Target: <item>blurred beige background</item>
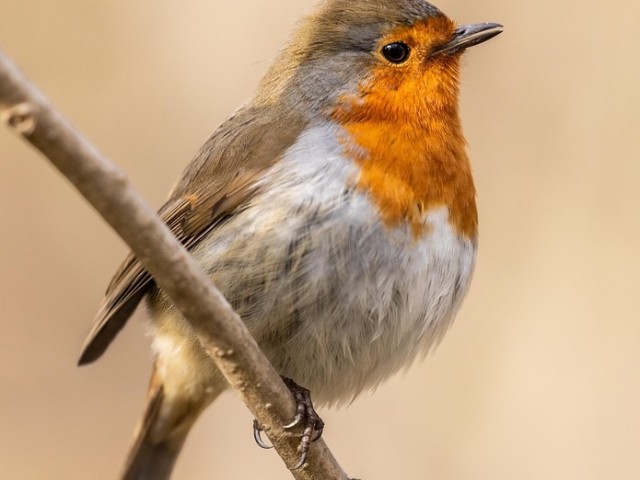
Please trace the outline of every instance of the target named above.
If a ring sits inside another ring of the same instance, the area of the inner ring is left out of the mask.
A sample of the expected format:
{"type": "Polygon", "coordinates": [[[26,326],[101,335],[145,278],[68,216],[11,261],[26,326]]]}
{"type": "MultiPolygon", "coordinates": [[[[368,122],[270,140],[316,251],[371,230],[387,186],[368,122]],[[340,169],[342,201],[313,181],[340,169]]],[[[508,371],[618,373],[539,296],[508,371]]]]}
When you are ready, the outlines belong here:
{"type": "MultiPolygon", "coordinates": [[[[435,354],[344,410],[322,412],[328,424],[324,438],[350,474],[367,480],[410,479],[468,480],[637,479],[640,474],[640,219],[640,159],[638,153],[640,97],[640,3],[628,1],[613,4],[576,1],[443,0],[437,5],[459,22],[500,21],[506,28],[504,35],[470,52],[465,60],[462,111],[478,186],[482,236],[478,265],[471,292],[454,327],[435,354]]],[[[140,312],[99,363],[79,370],[74,363],[109,277],[126,251],[122,243],[51,167],[24,143],[0,129],[0,479],[113,479],[119,471],[144,400],[151,358],[140,312]]],[[[125,169],[150,203],[158,207],[177,175],[216,125],[249,95],[296,18],[310,7],[312,1],[158,1],[0,0],[0,45],[87,135],[125,169]]],[[[276,455],[253,445],[250,416],[233,394],[225,395],[195,428],[176,469],[175,479],[290,479],[276,455]]]]}

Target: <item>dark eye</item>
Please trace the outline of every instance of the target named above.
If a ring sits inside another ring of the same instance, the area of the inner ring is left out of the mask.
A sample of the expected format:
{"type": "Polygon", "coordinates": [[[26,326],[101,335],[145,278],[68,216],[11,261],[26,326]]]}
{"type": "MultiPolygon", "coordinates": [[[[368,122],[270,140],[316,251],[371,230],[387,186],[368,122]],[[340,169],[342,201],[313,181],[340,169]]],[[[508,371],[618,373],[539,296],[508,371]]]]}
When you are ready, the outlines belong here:
{"type": "Polygon", "coordinates": [[[402,42],[396,42],[386,45],[382,49],[382,53],[386,59],[393,63],[399,64],[404,62],[408,59],[410,52],[410,47],[402,42]]]}

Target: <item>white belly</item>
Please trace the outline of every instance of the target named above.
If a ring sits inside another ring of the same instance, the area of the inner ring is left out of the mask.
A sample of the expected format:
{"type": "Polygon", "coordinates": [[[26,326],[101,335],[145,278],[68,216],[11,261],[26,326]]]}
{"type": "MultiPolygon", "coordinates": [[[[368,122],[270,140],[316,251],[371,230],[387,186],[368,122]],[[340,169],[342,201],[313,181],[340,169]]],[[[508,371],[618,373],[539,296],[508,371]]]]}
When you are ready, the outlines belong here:
{"type": "Polygon", "coordinates": [[[357,166],[341,157],[340,148],[330,127],[319,127],[306,133],[264,179],[268,187],[242,212],[212,232],[194,252],[217,285],[237,310],[279,372],[310,389],[317,404],[349,401],[364,389],[373,387],[437,343],[450,323],[468,288],[475,261],[475,241],[461,236],[450,227],[446,206],[429,212],[425,215],[426,235],[416,240],[408,227],[390,228],[384,225],[366,193],[348,187],[358,175],[357,166]]]}

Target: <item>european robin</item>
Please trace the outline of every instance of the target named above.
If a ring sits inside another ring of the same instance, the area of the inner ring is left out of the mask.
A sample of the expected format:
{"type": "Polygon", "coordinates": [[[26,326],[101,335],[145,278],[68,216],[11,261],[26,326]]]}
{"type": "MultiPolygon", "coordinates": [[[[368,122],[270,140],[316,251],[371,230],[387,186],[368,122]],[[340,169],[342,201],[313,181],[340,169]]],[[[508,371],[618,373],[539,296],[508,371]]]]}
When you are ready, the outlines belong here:
{"type": "MultiPolygon", "coordinates": [[[[459,65],[462,52],[501,33],[502,26],[492,23],[458,26],[425,0],[327,0],[302,21],[261,82],[254,97],[214,131],[182,175],[159,214],[184,243],[240,315],[272,363],[293,388],[298,384],[308,388],[318,404],[349,402],[363,390],[371,389],[436,344],[446,331],[467,292],[474,267],[477,242],[476,195],[458,111],[459,65]]],[[[148,405],[122,478],[167,479],[189,430],[202,411],[228,386],[200,345],[188,324],[133,255],[128,257],[113,278],[79,363],[91,363],[101,355],[144,297],[151,313],[155,361],[148,405]]],[[[313,419],[316,430],[321,430],[321,421],[313,419]]]]}

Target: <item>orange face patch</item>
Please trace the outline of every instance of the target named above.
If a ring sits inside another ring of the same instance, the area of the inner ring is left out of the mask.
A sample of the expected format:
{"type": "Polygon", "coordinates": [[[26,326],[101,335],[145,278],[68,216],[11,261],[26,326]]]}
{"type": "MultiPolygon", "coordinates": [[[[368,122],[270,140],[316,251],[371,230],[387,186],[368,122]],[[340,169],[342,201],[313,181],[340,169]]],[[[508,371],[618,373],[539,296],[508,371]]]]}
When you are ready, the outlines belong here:
{"type": "Polygon", "coordinates": [[[379,63],[368,78],[360,84],[358,95],[344,95],[332,116],[344,127],[349,137],[344,139],[345,153],[360,165],[361,171],[357,186],[371,195],[378,207],[385,224],[392,226],[408,223],[417,238],[426,232],[424,217],[431,209],[448,206],[451,224],[459,233],[469,237],[475,236],[477,228],[477,214],[475,202],[475,191],[458,114],[458,77],[459,55],[429,55],[434,48],[445,43],[451,38],[455,25],[443,15],[392,32],[380,41],[378,52],[388,43],[403,42],[411,48],[410,55],[406,62],[396,65],[389,62],[380,54],[379,63]]]}

